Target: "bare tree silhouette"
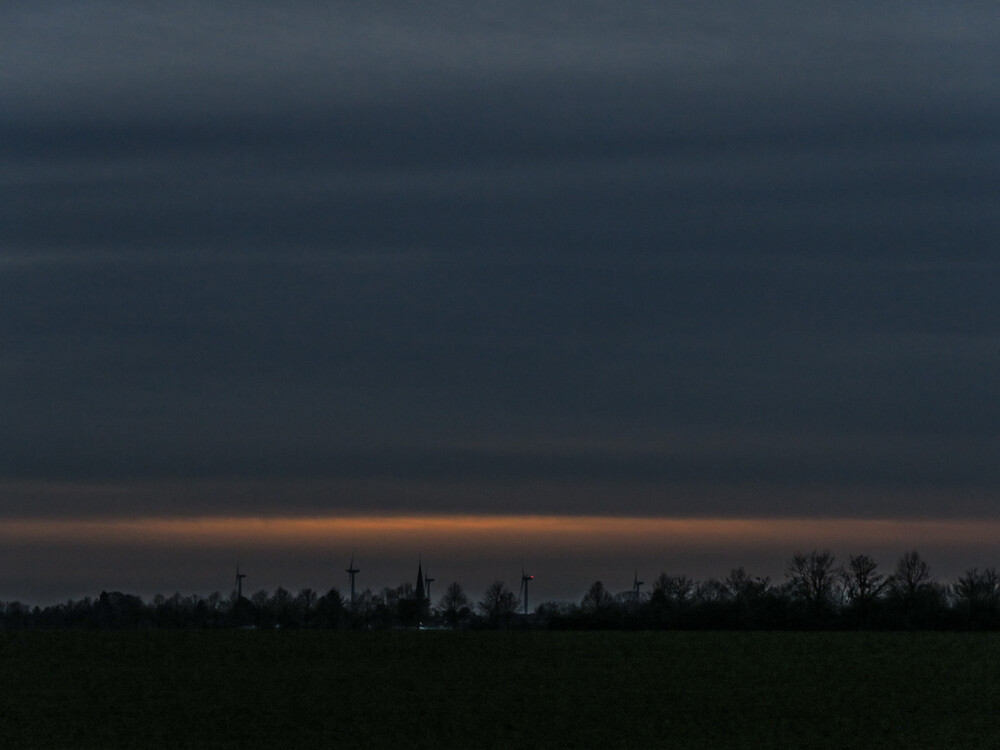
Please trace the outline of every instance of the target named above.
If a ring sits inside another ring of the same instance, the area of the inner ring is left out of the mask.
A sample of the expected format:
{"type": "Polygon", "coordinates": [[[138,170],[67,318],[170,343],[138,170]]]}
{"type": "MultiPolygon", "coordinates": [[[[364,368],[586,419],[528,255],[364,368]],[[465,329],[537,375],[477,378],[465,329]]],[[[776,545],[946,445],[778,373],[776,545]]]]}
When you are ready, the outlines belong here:
{"type": "Polygon", "coordinates": [[[897,563],[892,582],[893,589],[909,600],[914,600],[923,589],[930,585],[933,581],[928,564],[924,561],[916,550],[912,550],[903,554],[897,563]]]}
{"type": "Polygon", "coordinates": [[[581,606],[584,611],[594,614],[602,613],[613,606],[614,600],[611,594],[607,591],[602,582],[598,580],[593,583],[581,601],[581,606]]]}
{"type": "Polygon", "coordinates": [[[878,572],[878,564],[866,554],[850,555],[847,569],[841,571],[848,616],[854,620],[856,627],[870,627],[877,602],[892,583],[892,579],[878,572]]]}
{"type": "Polygon", "coordinates": [[[469,600],[462,587],[458,582],[452,582],[439,602],[439,607],[449,626],[455,628],[470,616],[469,600]]]}
{"type": "Polygon", "coordinates": [[[1000,612],[1000,575],[995,568],[980,569],[972,568],[959,577],[953,588],[957,601],[959,613],[964,619],[966,627],[974,629],[982,629],[996,626],[1000,612]]]}
{"type": "Polygon", "coordinates": [[[806,605],[807,623],[814,626],[822,624],[823,619],[833,608],[838,576],[834,568],[835,556],[829,551],[820,552],[815,550],[808,554],[800,553],[794,554],[787,567],[786,574],[790,591],[793,598],[806,605]]]}
{"type": "Polygon", "coordinates": [[[936,584],[926,561],[914,549],[903,554],[897,563],[889,588],[888,597],[890,606],[899,625],[905,628],[921,628],[930,626],[946,609],[946,590],[936,584]]]}
{"type": "Polygon", "coordinates": [[[520,600],[512,591],[507,588],[502,580],[497,580],[488,587],[482,598],[476,605],[479,612],[492,627],[507,627],[512,617],[516,612],[520,604],[520,600]]]}

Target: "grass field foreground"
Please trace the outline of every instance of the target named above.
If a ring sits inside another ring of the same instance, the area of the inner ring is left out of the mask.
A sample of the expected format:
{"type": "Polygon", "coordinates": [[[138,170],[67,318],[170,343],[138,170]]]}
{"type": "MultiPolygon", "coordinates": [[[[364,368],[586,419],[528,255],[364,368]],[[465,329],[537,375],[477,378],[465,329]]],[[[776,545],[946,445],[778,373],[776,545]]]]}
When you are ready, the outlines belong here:
{"type": "Polygon", "coordinates": [[[0,631],[0,746],[7,748],[141,748],[407,747],[652,748],[867,748],[996,747],[1000,742],[1000,635],[982,634],[895,633],[435,632],[190,631],[182,632],[0,631]]]}

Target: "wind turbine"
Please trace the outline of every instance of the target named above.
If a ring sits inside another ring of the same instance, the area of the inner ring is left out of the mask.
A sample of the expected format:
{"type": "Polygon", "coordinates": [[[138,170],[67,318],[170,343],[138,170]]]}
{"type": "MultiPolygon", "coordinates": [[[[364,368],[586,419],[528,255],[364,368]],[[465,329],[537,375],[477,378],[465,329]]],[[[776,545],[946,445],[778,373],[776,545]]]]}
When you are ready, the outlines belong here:
{"type": "Polygon", "coordinates": [[[533,580],[534,576],[525,574],[523,563],[522,564],[521,589],[523,590],[524,614],[528,615],[528,585],[529,581],[533,580]]]}
{"type": "Polygon", "coordinates": [[[246,575],[246,574],[240,572],[239,561],[237,561],[236,574],[235,578],[236,598],[238,602],[242,598],[242,582],[246,575]]]}
{"type": "Polygon", "coordinates": [[[425,592],[426,598],[429,602],[431,599],[431,594],[430,583],[436,579],[427,576],[425,572],[423,579],[425,586],[425,592]]]}
{"type": "Polygon", "coordinates": [[[354,554],[352,551],[352,556],[349,567],[346,571],[349,575],[350,579],[351,597],[351,605],[353,609],[355,601],[355,575],[361,571],[354,567],[354,554]]]}
{"type": "Polygon", "coordinates": [[[640,587],[645,584],[643,581],[639,581],[637,577],[637,568],[634,575],[633,591],[634,597],[638,600],[640,593],[639,594],[640,587]]]}

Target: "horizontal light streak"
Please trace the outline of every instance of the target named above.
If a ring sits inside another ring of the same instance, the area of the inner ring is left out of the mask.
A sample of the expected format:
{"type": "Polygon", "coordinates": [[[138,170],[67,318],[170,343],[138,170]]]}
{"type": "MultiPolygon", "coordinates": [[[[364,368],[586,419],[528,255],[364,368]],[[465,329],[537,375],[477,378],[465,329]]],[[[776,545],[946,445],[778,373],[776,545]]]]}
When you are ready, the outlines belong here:
{"type": "Polygon", "coordinates": [[[934,545],[985,544],[1000,538],[1000,520],[955,520],[763,518],[681,518],[547,515],[378,515],[370,516],[280,517],[207,517],[111,519],[8,519],[0,523],[0,542],[5,544],[76,543],[193,545],[242,544],[289,545],[370,544],[376,546],[419,542],[462,545],[543,542],[553,547],[635,544],[640,547],[665,546],[676,548],[730,546],[734,548],[797,547],[812,545],[848,546],[854,551],[863,551],[866,544],[934,545]]]}

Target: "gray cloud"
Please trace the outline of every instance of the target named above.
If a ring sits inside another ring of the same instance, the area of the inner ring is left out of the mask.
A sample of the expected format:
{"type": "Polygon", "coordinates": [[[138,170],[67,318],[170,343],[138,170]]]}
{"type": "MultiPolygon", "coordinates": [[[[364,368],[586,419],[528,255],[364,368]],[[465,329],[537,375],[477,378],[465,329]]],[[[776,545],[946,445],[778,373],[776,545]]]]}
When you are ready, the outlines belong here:
{"type": "Polygon", "coordinates": [[[745,4],[721,3],[695,9],[679,4],[562,5],[512,4],[392,3],[377,9],[303,2],[274,7],[267,3],[169,4],[89,3],[87,7],[49,3],[5,10],[4,57],[10,62],[5,87],[25,109],[93,108],[114,102],[127,112],[146,109],[176,113],[186,103],[222,112],[237,104],[274,113],[273,104],[315,105],[326,94],[368,102],[381,97],[405,101],[465,85],[490,90],[508,84],[528,88],[540,81],[592,85],[654,82],[701,96],[727,94],[738,101],[818,89],[844,97],[873,93],[967,95],[989,95],[995,76],[997,18],[988,4],[967,2],[941,9],[933,3],[842,4],[835,7],[814,3],[745,4]]]}
{"type": "Polygon", "coordinates": [[[0,194],[0,378],[5,416],[0,472],[9,477],[310,476],[381,478],[727,483],[744,486],[997,487],[989,456],[999,415],[993,402],[1000,322],[996,288],[998,88],[995,8],[970,1],[943,9],[932,3],[615,6],[396,4],[386,7],[244,4],[43,3],[0,11],[0,194]],[[560,451],[545,448],[569,439],[601,448],[560,451]],[[667,437],[683,439],[670,451],[650,450],[667,437]],[[801,436],[823,435],[824,451],[801,436]]]}

